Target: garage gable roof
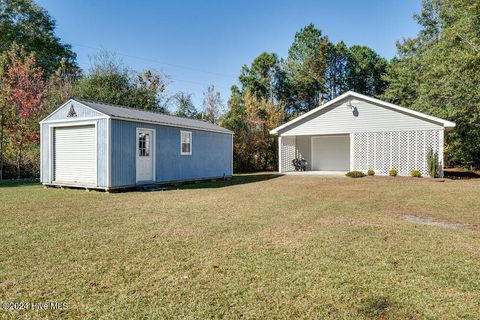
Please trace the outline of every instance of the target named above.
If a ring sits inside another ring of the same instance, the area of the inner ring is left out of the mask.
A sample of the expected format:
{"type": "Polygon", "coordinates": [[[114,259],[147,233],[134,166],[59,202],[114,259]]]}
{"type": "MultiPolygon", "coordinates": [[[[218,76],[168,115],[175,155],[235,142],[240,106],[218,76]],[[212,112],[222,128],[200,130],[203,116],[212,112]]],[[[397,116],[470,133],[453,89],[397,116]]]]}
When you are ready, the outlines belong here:
{"type": "Polygon", "coordinates": [[[414,116],[418,118],[437,123],[441,125],[445,128],[451,128],[455,127],[455,123],[447,120],[432,116],[407,108],[403,107],[384,101],[371,97],[351,91],[345,93],[314,109],[274,129],[269,132],[275,135],[279,133],[279,131],[283,130],[298,122],[299,121],[317,113],[324,110],[324,109],[337,103],[344,99],[349,98],[357,98],[363,100],[400,112],[414,116]]]}

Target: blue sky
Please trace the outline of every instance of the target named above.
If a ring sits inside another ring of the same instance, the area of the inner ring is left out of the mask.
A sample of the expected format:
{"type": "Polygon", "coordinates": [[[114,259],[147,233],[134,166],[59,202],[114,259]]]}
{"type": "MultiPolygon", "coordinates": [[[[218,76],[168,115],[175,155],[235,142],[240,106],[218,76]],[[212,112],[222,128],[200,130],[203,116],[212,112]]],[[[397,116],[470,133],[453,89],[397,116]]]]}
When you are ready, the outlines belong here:
{"type": "Polygon", "coordinates": [[[212,83],[220,91],[225,102],[228,98],[231,85],[236,83],[242,64],[248,64],[263,51],[274,52],[282,57],[286,56],[296,31],[311,22],[334,42],[342,40],[348,45],[359,44],[369,46],[381,55],[389,59],[395,55],[395,41],[418,34],[418,27],[413,19],[413,14],[420,11],[421,1],[376,0],[298,1],[279,0],[275,1],[208,1],[128,1],[124,0],[108,1],[88,0],[76,1],[54,0],[36,0],[57,22],[57,33],[64,42],[70,43],[77,54],[79,66],[85,69],[89,68],[89,56],[101,48],[117,53],[129,67],[139,70],[150,68],[170,74],[171,80],[168,90],[171,94],[179,90],[192,92],[195,105],[200,109],[203,91],[212,83]]]}

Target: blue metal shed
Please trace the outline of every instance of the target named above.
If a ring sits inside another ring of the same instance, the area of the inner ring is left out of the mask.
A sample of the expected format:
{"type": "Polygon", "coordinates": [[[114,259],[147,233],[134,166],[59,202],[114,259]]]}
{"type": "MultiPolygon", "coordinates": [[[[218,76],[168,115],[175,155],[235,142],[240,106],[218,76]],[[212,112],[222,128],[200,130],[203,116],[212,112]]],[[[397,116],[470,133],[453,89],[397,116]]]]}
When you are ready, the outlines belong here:
{"type": "Polygon", "coordinates": [[[140,110],[78,98],[71,98],[65,103],[40,122],[41,138],[41,182],[45,185],[70,186],[103,189],[108,190],[147,184],[179,182],[231,177],[233,169],[233,132],[214,124],[203,121],[173,116],[155,112],[140,110]]]}

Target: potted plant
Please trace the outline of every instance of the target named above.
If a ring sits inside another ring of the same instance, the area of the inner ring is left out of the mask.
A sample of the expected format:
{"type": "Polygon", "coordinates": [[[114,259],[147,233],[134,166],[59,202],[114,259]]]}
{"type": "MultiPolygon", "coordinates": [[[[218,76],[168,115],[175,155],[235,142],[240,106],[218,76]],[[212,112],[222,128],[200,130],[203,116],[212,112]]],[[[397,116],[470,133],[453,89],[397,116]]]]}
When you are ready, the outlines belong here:
{"type": "Polygon", "coordinates": [[[292,162],[295,168],[295,171],[306,171],[306,160],[301,158],[296,158],[292,160],[292,162]]]}

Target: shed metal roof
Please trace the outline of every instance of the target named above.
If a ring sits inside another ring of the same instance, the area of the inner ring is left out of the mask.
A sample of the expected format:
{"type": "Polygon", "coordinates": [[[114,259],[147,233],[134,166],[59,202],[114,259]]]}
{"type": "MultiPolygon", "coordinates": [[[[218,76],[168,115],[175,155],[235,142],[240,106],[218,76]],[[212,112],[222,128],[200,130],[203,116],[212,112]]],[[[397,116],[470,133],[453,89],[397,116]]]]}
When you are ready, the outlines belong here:
{"type": "Polygon", "coordinates": [[[169,115],[163,113],[152,111],[140,110],[124,106],[100,102],[87,99],[73,97],[72,99],[88,107],[113,118],[123,120],[128,120],[132,121],[156,123],[165,125],[189,128],[201,130],[220,132],[232,134],[233,132],[215,124],[205,121],[169,115]]]}

